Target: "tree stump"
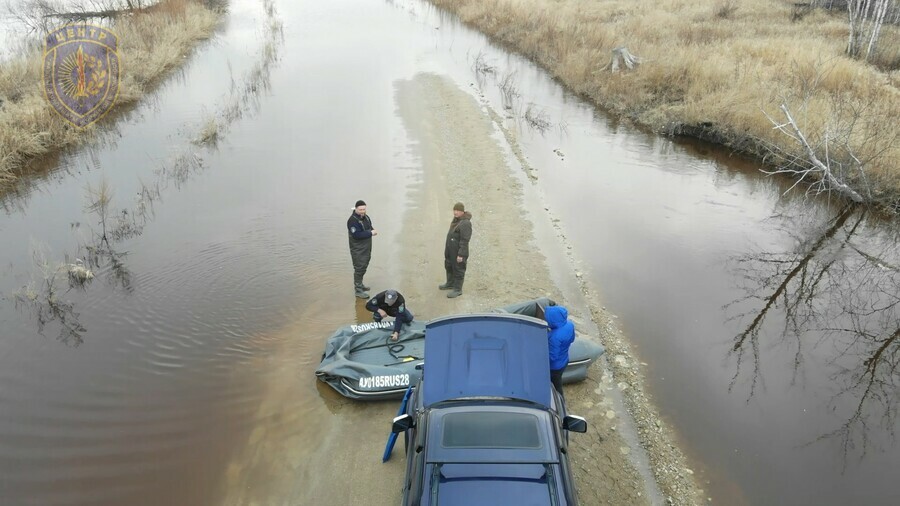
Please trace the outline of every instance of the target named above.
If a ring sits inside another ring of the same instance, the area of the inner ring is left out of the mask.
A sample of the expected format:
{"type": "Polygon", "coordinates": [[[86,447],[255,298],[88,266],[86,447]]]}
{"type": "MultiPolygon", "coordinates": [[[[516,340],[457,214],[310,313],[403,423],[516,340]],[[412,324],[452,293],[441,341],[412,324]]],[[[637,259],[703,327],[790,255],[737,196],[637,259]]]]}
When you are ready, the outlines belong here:
{"type": "Polygon", "coordinates": [[[628,70],[633,70],[638,64],[642,63],[642,59],[639,57],[630,53],[626,46],[621,46],[612,50],[612,58],[608,68],[614,73],[620,69],[620,60],[628,70]]]}

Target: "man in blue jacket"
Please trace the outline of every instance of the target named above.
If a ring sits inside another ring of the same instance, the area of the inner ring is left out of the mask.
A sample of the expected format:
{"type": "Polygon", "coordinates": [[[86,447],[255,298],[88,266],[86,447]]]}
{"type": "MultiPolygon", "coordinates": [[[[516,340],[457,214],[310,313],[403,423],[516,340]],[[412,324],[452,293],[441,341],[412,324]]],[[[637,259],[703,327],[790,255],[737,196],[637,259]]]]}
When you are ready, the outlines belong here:
{"type": "Polygon", "coordinates": [[[366,299],[370,295],[365,291],[370,288],[363,284],[363,278],[365,274],[371,257],[372,245],[372,237],[377,235],[377,231],[373,228],[371,219],[366,213],[366,203],[362,200],[358,200],[352,213],[347,222],[349,245],[354,272],[355,297],[366,299]]]}
{"type": "Polygon", "coordinates": [[[564,306],[548,306],[544,310],[545,318],[549,326],[548,338],[551,382],[558,392],[562,395],[562,376],[569,359],[569,349],[575,338],[575,330],[574,323],[568,319],[568,312],[564,306]]]}

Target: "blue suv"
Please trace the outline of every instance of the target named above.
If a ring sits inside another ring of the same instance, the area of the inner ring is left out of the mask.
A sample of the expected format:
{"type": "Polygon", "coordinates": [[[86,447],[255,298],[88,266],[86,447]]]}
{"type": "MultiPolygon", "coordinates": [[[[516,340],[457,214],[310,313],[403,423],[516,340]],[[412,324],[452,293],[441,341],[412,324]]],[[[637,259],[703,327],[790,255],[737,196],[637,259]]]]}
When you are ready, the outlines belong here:
{"type": "Polygon", "coordinates": [[[407,464],[403,488],[403,505],[458,506],[496,505],[500,504],[561,506],[578,504],[568,454],[568,431],[585,432],[588,426],[583,418],[566,414],[564,400],[550,384],[547,326],[543,320],[515,314],[478,314],[447,317],[431,321],[426,328],[425,362],[422,379],[411,390],[402,413],[393,420],[392,431],[396,434],[403,433],[406,442],[407,464]]]}

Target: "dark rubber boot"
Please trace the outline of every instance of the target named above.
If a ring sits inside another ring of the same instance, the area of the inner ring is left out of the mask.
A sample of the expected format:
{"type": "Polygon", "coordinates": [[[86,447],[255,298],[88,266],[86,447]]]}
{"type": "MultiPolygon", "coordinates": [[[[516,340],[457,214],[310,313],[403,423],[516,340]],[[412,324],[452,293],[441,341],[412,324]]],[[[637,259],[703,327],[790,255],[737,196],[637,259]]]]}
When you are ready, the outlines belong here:
{"type": "Polygon", "coordinates": [[[358,298],[365,299],[369,298],[369,294],[364,290],[360,287],[358,286],[356,287],[355,288],[355,296],[358,298]]]}
{"type": "Polygon", "coordinates": [[[452,291],[447,294],[447,298],[455,298],[463,294],[460,290],[454,288],[452,291]]]}
{"type": "Polygon", "coordinates": [[[451,283],[447,282],[438,286],[439,290],[449,290],[453,288],[453,286],[451,283]]]}

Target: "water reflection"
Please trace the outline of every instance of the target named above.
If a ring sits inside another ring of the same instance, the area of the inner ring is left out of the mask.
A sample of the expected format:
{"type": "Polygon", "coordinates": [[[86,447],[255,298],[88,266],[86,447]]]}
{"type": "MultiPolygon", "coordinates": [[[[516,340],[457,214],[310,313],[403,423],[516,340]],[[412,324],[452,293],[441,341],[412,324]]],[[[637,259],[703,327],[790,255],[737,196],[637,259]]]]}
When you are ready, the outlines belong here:
{"type": "Polygon", "coordinates": [[[761,349],[791,352],[793,367],[791,385],[805,377],[805,365],[811,356],[825,354],[824,362],[835,387],[827,406],[842,419],[838,426],[815,440],[837,439],[845,459],[853,449],[863,456],[872,445],[871,430],[881,428],[892,436],[896,418],[900,379],[900,263],[896,247],[897,229],[885,231],[883,222],[877,229],[866,225],[877,220],[864,208],[846,206],[817,226],[809,226],[810,219],[801,213],[791,213],[792,218],[781,217],[796,242],[796,249],[786,252],[756,252],[731,258],[730,266],[745,295],[726,306],[732,320],[742,322],[742,330],[735,336],[728,355],[737,364],[730,387],[734,388],[739,380],[748,376],[750,398],[763,383],[761,349]]]}
{"type": "MultiPolygon", "coordinates": [[[[42,336],[47,325],[59,326],[58,341],[74,347],[83,344],[86,329],[80,322],[74,301],[65,297],[73,287],[85,291],[96,273],[101,273],[112,286],[133,293],[133,274],[126,264],[127,253],[121,243],[140,235],[153,216],[154,204],[160,202],[163,192],[171,186],[179,189],[195,175],[205,169],[204,161],[200,154],[201,149],[216,150],[215,141],[240,119],[258,113],[260,96],[270,90],[270,73],[279,60],[280,48],[283,43],[282,25],[272,1],[264,0],[263,7],[266,15],[265,36],[257,62],[238,80],[231,74],[228,96],[207,119],[200,132],[187,134],[196,142],[185,145],[179,153],[155,171],[153,181],[148,184],[142,181],[132,207],[112,210],[114,190],[104,178],[97,186],[88,185],[85,190],[85,212],[94,222],[87,226],[77,221],[71,223],[71,229],[78,235],[75,258],[72,262],[67,252],[63,254],[65,262],[54,261],[45,245],[32,245],[33,267],[31,281],[13,294],[16,310],[31,312],[42,336]],[[72,274],[82,268],[90,275],[72,274]],[[65,289],[61,286],[66,278],[70,285],[65,289]]],[[[23,178],[0,194],[0,204],[7,214],[24,213],[27,199],[36,187],[36,177],[23,178]]],[[[90,161],[86,170],[100,170],[99,150],[115,147],[118,136],[116,129],[112,128],[105,133],[94,136],[86,151],[90,161]]],[[[68,164],[59,164],[60,152],[32,163],[47,170],[37,170],[37,176],[52,176],[62,181],[70,177],[74,168],[68,164]]],[[[134,112],[128,111],[120,113],[127,117],[134,112]]]]}

